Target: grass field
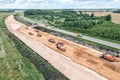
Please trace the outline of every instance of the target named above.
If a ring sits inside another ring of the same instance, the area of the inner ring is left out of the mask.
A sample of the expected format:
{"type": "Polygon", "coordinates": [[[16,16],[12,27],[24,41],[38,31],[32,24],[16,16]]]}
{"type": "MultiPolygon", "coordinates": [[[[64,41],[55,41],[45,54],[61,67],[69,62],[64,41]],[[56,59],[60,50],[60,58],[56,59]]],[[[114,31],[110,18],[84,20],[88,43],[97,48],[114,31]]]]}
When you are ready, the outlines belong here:
{"type": "Polygon", "coordinates": [[[2,13],[4,12],[0,13],[0,80],[44,80],[44,79],[43,75],[39,72],[38,71],[34,65],[29,61],[30,60],[26,58],[21,55],[15,47],[15,45],[12,40],[8,38],[8,37],[4,32],[8,31],[7,30],[7,28],[5,26],[4,21],[5,17],[6,17],[11,13],[2,13]]]}

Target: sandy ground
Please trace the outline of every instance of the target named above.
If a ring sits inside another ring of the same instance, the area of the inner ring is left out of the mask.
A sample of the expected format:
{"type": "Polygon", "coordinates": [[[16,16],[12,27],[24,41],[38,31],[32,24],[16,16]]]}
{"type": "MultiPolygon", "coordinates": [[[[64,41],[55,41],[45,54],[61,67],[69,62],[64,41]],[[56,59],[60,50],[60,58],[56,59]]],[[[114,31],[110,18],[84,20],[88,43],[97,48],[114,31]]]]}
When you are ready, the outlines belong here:
{"type": "Polygon", "coordinates": [[[10,32],[11,32],[14,34],[26,44],[32,49],[38,53],[41,56],[49,62],[57,69],[70,79],[73,80],[107,80],[105,79],[114,80],[120,80],[120,62],[110,62],[99,58],[98,55],[100,52],[95,50],[91,48],[86,47],[81,45],[76,44],[70,41],[51,35],[50,34],[39,31],[39,34],[43,35],[41,36],[43,37],[38,37],[37,35],[38,33],[31,27],[30,26],[27,30],[25,27],[26,26],[22,24],[17,22],[13,19],[13,16],[9,16],[6,20],[5,22],[10,32]],[[48,42],[48,39],[51,38],[55,39],[56,42],[63,42],[67,48],[65,52],[63,52],[59,50],[55,47],[55,43],[52,43],[48,42]],[[30,32],[34,35],[30,35],[29,33],[30,32]],[[10,24],[14,24],[16,26],[14,26],[10,24]],[[86,67],[83,67],[84,66],[86,67]]]}
{"type": "MultiPolygon", "coordinates": [[[[112,18],[112,22],[117,23],[115,24],[120,24],[120,14],[118,13],[106,12],[93,12],[95,15],[96,16],[104,16],[110,14],[111,14],[112,18]]],[[[93,13],[91,12],[84,12],[89,14],[93,13]]]]}

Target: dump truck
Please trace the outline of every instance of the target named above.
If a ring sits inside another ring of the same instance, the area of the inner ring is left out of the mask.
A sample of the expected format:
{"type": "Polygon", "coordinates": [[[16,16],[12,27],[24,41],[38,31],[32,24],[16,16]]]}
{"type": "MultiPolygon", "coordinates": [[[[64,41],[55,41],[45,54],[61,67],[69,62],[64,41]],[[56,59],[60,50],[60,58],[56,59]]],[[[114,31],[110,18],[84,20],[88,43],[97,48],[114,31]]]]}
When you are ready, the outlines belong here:
{"type": "Polygon", "coordinates": [[[58,42],[56,45],[57,48],[62,51],[66,51],[66,45],[65,47],[64,43],[58,42]]]}
{"type": "Polygon", "coordinates": [[[76,36],[81,37],[82,37],[82,34],[80,33],[76,33],[76,36]]]}
{"type": "Polygon", "coordinates": [[[55,43],[55,40],[51,38],[50,37],[48,41],[52,43],[55,43]]]}
{"type": "Polygon", "coordinates": [[[101,52],[99,55],[100,58],[103,58],[109,61],[114,61],[114,57],[111,55],[107,53],[101,52]]]}

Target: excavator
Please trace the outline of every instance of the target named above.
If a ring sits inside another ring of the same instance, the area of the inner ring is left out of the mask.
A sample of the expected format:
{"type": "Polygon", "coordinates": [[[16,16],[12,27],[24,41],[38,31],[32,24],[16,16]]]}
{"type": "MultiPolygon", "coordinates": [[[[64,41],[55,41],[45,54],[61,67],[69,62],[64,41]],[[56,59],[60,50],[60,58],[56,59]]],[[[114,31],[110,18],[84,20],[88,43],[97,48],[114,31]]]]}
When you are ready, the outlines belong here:
{"type": "Polygon", "coordinates": [[[99,55],[99,57],[107,60],[112,62],[113,60],[114,62],[114,57],[111,55],[107,53],[101,52],[99,55]]]}

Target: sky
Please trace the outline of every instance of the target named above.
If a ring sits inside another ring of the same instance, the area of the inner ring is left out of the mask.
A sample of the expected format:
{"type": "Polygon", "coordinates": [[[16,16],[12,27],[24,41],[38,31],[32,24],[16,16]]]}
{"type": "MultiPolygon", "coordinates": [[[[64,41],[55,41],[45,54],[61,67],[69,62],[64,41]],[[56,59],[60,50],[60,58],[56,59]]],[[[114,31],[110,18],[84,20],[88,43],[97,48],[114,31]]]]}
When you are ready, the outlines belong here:
{"type": "Polygon", "coordinates": [[[120,8],[120,0],[0,0],[0,9],[84,9],[82,8],[86,9],[90,9],[105,8],[120,8]]]}

